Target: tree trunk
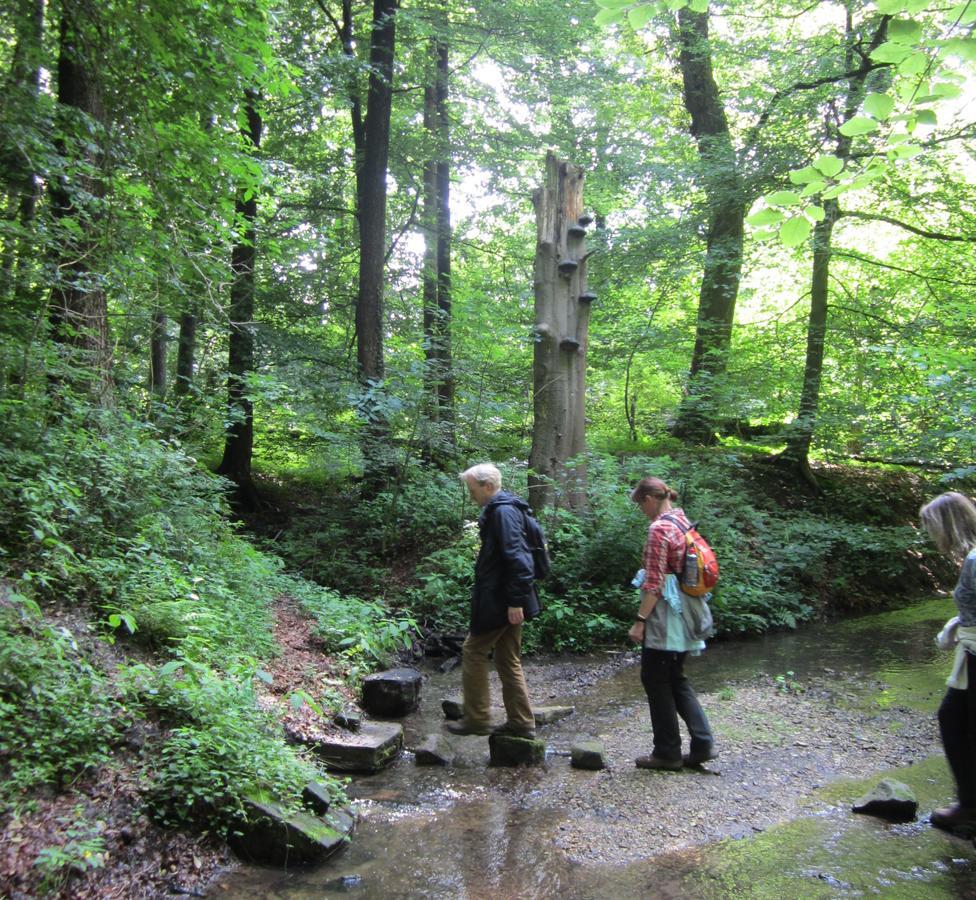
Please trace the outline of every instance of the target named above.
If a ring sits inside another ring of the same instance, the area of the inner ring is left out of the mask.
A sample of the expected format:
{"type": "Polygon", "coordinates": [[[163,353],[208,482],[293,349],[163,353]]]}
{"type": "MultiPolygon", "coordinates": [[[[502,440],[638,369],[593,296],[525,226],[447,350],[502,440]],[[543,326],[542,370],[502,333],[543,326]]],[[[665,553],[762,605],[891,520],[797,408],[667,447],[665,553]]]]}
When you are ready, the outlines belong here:
{"type": "Polygon", "coordinates": [[[167,315],[162,311],[157,309],[153,314],[150,342],[150,358],[149,381],[150,392],[157,398],[165,397],[167,381],[167,315]]]}
{"type": "Polygon", "coordinates": [[[535,272],[534,422],[532,447],[529,460],[529,503],[536,509],[557,505],[578,509],[586,505],[585,482],[585,378],[589,312],[593,298],[586,286],[586,256],[583,232],[587,219],[583,219],[583,169],[558,159],[550,152],[546,159],[546,184],[533,195],[537,224],[535,272]]]}
{"type": "Polygon", "coordinates": [[[374,0],[372,33],[370,44],[370,74],[362,153],[357,155],[357,188],[360,243],[359,286],[356,310],[357,354],[359,373],[364,393],[359,409],[365,421],[361,445],[364,457],[364,493],[374,495],[384,484],[395,467],[391,454],[387,414],[381,390],[385,367],[383,334],[386,237],[386,201],[395,36],[395,16],[398,0],[374,0]]]}
{"type": "Polygon", "coordinates": [[[100,255],[98,228],[102,219],[101,202],[105,195],[102,149],[105,116],[95,67],[98,51],[94,43],[97,26],[95,12],[85,0],[66,1],[61,10],[58,68],[58,104],[64,111],[59,118],[62,131],[57,143],[67,169],[51,182],[51,206],[56,228],[64,237],[51,298],[50,322],[53,340],[65,349],[65,362],[70,368],[64,377],[85,388],[100,405],[112,404],[111,356],[106,297],[96,265],[100,255]],[[75,128],[84,132],[74,137],[75,128]]]}
{"type": "MultiPolygon", "coordinates": [[[[228,381],[228,400],[229,424],[226,434],[223,458],[217,472],[231,479],[237,486],[237,499],[246,506],[253,508],[259,501],[251,470],[253,447],[253,404],[247,392],[247,377],[254,369],[254,341],[253,328],[255,284],[257,193],[255,189],[238,191],[235,206],[238,220],[244,224],[241,239],[232,249],[228,381]]],[[[257,97],[255,92],[247,91],[245,108],[247,123],[241,132],[254,151],[261,147],[262,121],[256,107],[257,97]]]]}
{"type": "Polygon", "coordinates": [[[188,395],[192,391],[195,371],[195,360],[197,316],[191,312],[184,312],[181,316],[178,343],[176,370],[176,380],[174,386],[174,393],[180,397],[188,395]]]}
{"type": "Polygon", "coordinates": [[[695,344],[689,374],[688,390],[680,406],[672,434],[692,443],[711,444],[715,439],[714,421],[718,413],[716,393],[725,374],[741,272],[746,205],[738,165],[724,108],[713,74],[708,33],[708,15],[685,8],[678,12],[678,30],[685,105],[691,117],[691,132],[696,140],[702,165],[702,186],[706,197],[708,222],[706,254],[700,290],[695,344]]]}
{"type": "Polygon", "coordinates": [[[428,442],[427,456],[433,461],[442,463],[454,454],[456,439],[454,428],[454,382],[451,349],[451,320],[452,314],[451,275],[450,168],[447,156],[449,146],[448,93],[448,46],[440,41],[433,41],[434,74],[425,91],[424,122],[433,151],[424,172],[424,224],[425,246],[423,278],[425,353],[425,380],[433,432],[428,442]]]}

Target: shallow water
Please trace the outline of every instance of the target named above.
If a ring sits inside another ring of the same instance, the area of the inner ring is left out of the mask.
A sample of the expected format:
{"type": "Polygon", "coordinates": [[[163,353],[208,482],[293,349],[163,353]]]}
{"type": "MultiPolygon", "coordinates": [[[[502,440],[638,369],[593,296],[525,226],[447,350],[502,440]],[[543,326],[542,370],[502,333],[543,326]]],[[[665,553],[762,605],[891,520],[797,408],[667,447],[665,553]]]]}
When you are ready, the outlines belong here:
{"type": "MultiPolygon", "coordinates": [[[[545,767],[518,770],[487,768],[487,741],[469,738],[455,742],[459,757],[450,768],[417,767],[408,753],[382,774],[352,779],[347,791],[361,812],[355,838],[348,848],[320,868],[283,873],[249,866],[235,872],[220,885],[219,896],[231,898],[305,898],[347,895],[365,898],[567,898],[857,896],[953,897],[976,896],[976,856],[970,843],[938,833],[925,823],[892,826],[830,806],[756,836],[653,857],[625,865],[571,863],[554,842],[570,812],[547,801],[547,787],[568,764],[568,744],[580,734],[603,734],[621,715],[647,715],[636,667],[625,666],[574,694],[568,676],[566,694],[532,698],[540,705],[574,705],[576,714],[543,730],[550,755],[545,767]]],[[[880,695],[874,687],[871,702],[881,707],[890,702],[935,711],[949,662],[935,649],[932,637],[951,612],[950,600],[921,602],[907,610],[803,628],[798,632],[714,644],[688,667],[698,691],[708,693],[764,675],[802,683],[805,678],[831,676],[887,686],[880,695]]],[[[425,682],[421,709],[404,721],[406,747],[443,725],[440,699],[459,694],[459,672],[433,675],[425,682]]],[[[907,778],[925,789],[945,777],[942,760],[932,759],[907,778]]],[[[606,658],[548,661],[569,673],[605,664],[606,658]]]]}

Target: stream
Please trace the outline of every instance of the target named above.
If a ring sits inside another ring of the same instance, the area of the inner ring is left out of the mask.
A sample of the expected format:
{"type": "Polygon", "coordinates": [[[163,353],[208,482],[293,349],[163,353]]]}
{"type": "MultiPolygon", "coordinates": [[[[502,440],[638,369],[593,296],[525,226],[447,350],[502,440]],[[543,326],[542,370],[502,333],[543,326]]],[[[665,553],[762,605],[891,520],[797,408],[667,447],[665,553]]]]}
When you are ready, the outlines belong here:
{"type": "MultiPolygon", "coordinates": [[[[342,896],[369,898],[566,898],[855,896],[916,897],[976,897],[976,854],[970,841],[932,829],[926,815],[953,799],[952,782],[940,751],[935,716],[951,658],[934,647],[933,637],[953,610],[951,600],[939,597],[899,610],[745,640],[715,642],[686,668],[715,729],[720,758],[701,772],[661,773],[635,770],[633,758],[649,751],[649,720],[635,652],[526,661],[526,675],[534,705],[572,705],[576,713],[539,730],[549,749],[544,767],[520,769],[489,768],[486,737],[452,738],[458,757],[451,767],[419,767],[406,751],[387,771],[352,778],[346,790],[360,816],[353,842],[320,868],[284,872],[244,865],[225,876],[212,895],[230,898],[303,898],[342,896]],[[885,775],[908,783],[920,801],[917,821],[899,826],[851,813],[850,805],[885,775]],[[580,737],[596,737],[605,744],[609,768],[599,772],[571,769],[568,747],[580,737]]],[[[443,727],[442,698],[459,696],[460,671],[427,674],[419,710],[403,720],[406,748],[443,727]]]]}

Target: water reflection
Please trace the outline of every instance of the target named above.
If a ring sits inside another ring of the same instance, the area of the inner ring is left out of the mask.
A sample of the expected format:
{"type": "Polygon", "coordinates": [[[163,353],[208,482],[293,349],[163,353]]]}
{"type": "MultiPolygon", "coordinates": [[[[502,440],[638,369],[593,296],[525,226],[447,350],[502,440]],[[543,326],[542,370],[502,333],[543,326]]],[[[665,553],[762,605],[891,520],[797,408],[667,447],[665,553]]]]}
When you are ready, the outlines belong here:
{"type": "MultiPolygon", "coordinates": [[[[702,880],[702,871],[721,872],[723,863],[709,847],[667,854],[627,865],[583,865],[570,862],[556,844],[559,828],[574,812],[548,804],[546,793],[571,739],[584,733],[602,734],[624,715],[638,715],[645,702],[636,668],[627,666],[580,694],[548,698],[545,703],[576,705],[571,727],[548,729],[546,736],[552,758],[547,767],[521,771],[487,768],[487,744],[482,738],[456,741],[457,761],[448,769],[416,767],[409,756],[379,775],[354,779],[348,793],[358,803],[362,815],[353,844],[338,857],[318,869],[284,874],[247,866],[224,882],[219,895],[230,898],[303,898],[346,895],[367,898],[569,898],[715,896],[768,896],[750,892],[748,872],[702,880]]],[[[910,611],[809,627],[797,633],[771,635],[751,640],[716,643],[688,668],[700,692],[714,692],[731,683],[789,672],[799,681],[829,672],[866,679],[930,685],[913,700],[934,709],[946,661],[934,648],[933,637],[952,608],[946,600],[917,605],[910,611]]],[[[858,865],[849,859],[851,852],[864,863],[869,892],[882,889],[885,877],[904,885],[905,879],[923,881],[927,896],[953,896],[976,886],[970,847],[946,858],[945,839],[921,823],[898,833],[912,846],[925,845],[926,859],[918,872],[882,875],[883,861],[870,859],[880,845],[890,854],[889,837],[879,844],[876,822],[826,815],[802,827],[821,829],[810,843],[812,895],[837,896],[861,894],[863,887],[845,887],[845,873],[858,865]]],[[[459,673],[429,677],[420,711],[404,722],[408,747],[442,726],[441,697],[458,694],[459,673]]],[[[571,662],[574,667],[595,667],[605,660],[592,658],[571,662]]]]}

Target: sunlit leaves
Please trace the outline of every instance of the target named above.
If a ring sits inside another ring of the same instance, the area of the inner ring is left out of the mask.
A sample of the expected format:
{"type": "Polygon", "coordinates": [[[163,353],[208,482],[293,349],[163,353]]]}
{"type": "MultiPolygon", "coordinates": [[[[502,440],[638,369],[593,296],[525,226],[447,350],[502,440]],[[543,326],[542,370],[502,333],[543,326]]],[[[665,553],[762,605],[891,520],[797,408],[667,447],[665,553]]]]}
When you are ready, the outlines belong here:
{"type": "Polygon", "coordinates": [[[772,206],[788,206],[798,204],[800,199],[798,194],[794,192],[782,190],[771,193],[765,198],[767,203],[772,206]]]}
{"type": "Polygon", "coordinates": [[[784,222],[780,229],[779,234],[780,239],[785,246],[790,247],[796,247],[803,243],[809,236],[811,229],[810,223],[804,216],[797,216],[784,222]]]}
{"type": "Polygon", "coordinates": [[[856,116],[843,123],[838,129],[842,135],[850,137],[872,133],[878,130],[878,123],[873,119],[861,116],[856,116]]]}
{"type": "Polygon", "coordinates": [[[638,6],[630,10],[628,14],[628,20],[632,28],[639,30],[648,24],[654,16],[656,12],[653,6],[647,5],[638,6]]]}
{"type": "Polygon", "coordinates": [[[748,216],[746,220],[748,224],[754,227],[761,227],[778,224],[785,218],[783,213],[775,209],[764,208],[753,214],[748,216]]]}
{"type": "Polygon", "coordinates": [[[652,0],[652,2],[643,2],[632,0],[594,0],[595,5],[601,8],[595,17],[596,24],[603,26],[617,25],[627,23],[635,30],[641,30],[657,15],[666,10],[676,11],[687,7],[698,13],[706,13],[708,9],[708,0],[652,0]]]}
{"type": "Polygon", "coordinates": [[[844,166],[844,162],[834,155],[824,154],[819,157],[814,161],[813,166],[817,171],[828,177],[833,177],[840,173],[844,166]]]}
{"type": "Polygon", "coordinates": [[[871,93],[865,99],[863,106],[865,112],[877,120],[886,120],[891,114],[894,108],[894,99],[885,94],[871,93]]]}

